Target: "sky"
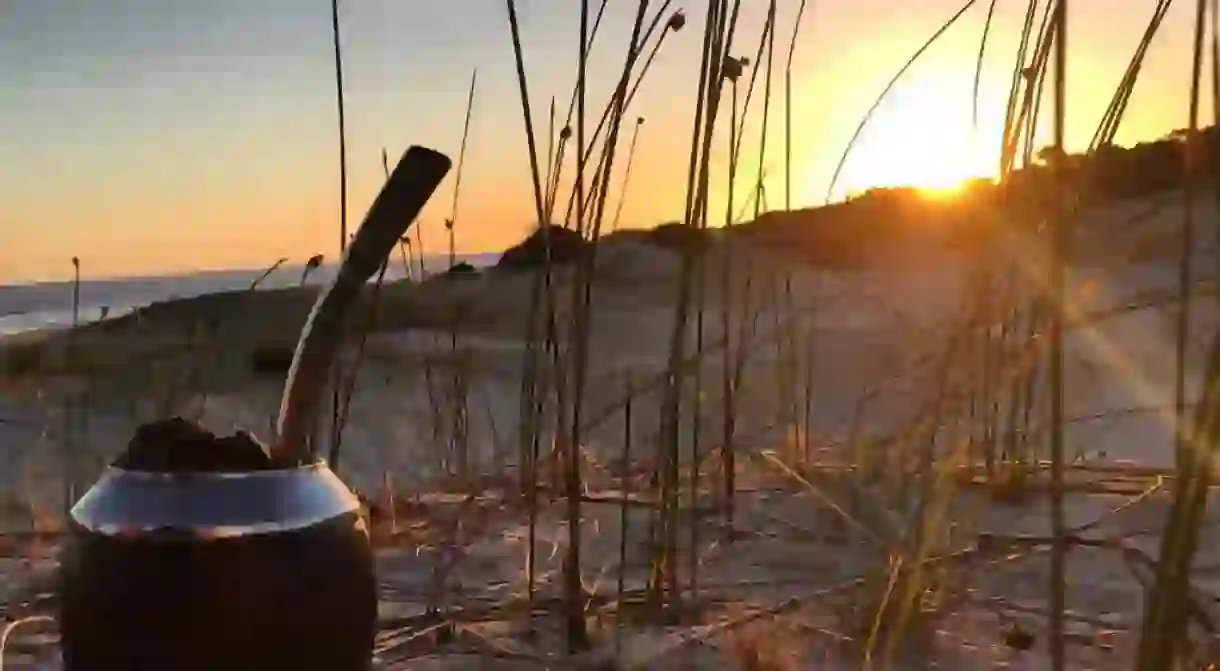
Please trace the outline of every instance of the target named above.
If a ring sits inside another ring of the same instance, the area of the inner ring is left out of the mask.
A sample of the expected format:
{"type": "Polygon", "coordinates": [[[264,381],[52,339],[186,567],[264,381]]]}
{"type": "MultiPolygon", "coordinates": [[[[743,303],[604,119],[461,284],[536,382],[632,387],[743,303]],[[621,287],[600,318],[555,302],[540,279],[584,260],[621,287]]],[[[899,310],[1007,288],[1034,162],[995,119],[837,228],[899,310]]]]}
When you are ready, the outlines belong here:
{"type": "MultiPolygon", "coordinates": [[[[267,266],[283,256],[300,262],[314,254],[336,255],[340,215],[338,136],[330,1],[319,0],[0,0],[0,284],[61,279],[72,275],[71,257],[78,255],[85,278],[267,266]]],[[[1005,97],[1027,0],[999,0],[984,63],[977,130],[972,122],[972,79],[989,0],[981,0],[920,59],[866,128],[834,191],[828,191],[831,176],[859,120],[897,70],[965,0],[810,0],[792,66],[792,207],[813,205],[868,186],[914,182],[938,187],[965,175],[994,172],[1005,97]]],[[[349,226],[354,230],[382,182],[381,149],[393,159],[414,143],[458,155],[471,72],[479,73],[454,238],[459,252],[495,251],[517,242],[536,224],[525,134],[504,0],[340,0],[347,122],[349,226]]],[[[650,226],[682,217],[705,0],[674,0],[689,13],[686,30],[668,37],[627,115],[644,117],[621,217],[622,227],[650,226]]],[[[1073,0],[1070,13],[1067,124],[1069,150],[1086,146],[1153,12],[1149,0],[1073,0]]],[[[1187,124],[1193,3],[1178,2],[1154,44],[1118,139],[1122,145],[1159,137],[1187,124]]],[[[544,151],[551,97],[564,112],[577,72],[579,0],[517,0],[535,127],[544,151]]],[[[593,51],[588,78],[589,129],[611,94],[626,51],[637,1],[611,0],[593,51]]],[[[761,164],[769,209],[784,207],[782,88],[785,54],[799,0],[781,0],[768,140],[761,164]]],[[[455,182],[452,172],[418,221],[427,251],[443,253],[455,182]]],[[[754,98],[749,113],[736,203],[742,203],[760,171],[761,97],[754,98]]],[[[765,19],[767,0],[744,0],[733,52],[753,58],[765,19]]],[[[725,220],[727,136],[717,137],[712,162],[714,224],[725,220]]],[[[625,128],[610,198],[618,203],[630,130],[625,128]]]]}

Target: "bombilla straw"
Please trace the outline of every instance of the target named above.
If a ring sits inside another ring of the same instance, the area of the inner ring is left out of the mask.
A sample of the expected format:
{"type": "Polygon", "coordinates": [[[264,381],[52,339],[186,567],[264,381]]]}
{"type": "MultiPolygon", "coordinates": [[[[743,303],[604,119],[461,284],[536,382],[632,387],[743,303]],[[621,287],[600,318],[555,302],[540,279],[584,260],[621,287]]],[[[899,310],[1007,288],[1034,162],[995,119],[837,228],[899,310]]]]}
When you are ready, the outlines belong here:
{"type": "Polygon", "coordinates": [[[301,463],[309,457],[309,440],[316,425],[320,403],[342,336],[345,317],[369,279],[376,273],[447,174],[453,164],[448,157],[436,151],[412,145],[399,161],[370,208],[349,246],[335,277],[320,295],[302,331],[286,381],[277,423],[277,435],[271,448],[271,457],[278,463],[301,463]]]}

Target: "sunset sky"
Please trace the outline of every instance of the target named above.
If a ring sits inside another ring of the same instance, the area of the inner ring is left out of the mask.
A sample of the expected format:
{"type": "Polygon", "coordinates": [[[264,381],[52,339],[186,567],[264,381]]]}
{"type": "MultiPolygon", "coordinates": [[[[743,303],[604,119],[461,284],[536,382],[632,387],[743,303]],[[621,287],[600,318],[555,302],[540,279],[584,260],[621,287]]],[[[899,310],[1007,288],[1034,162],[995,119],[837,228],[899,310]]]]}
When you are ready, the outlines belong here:
{"type": "MultiPolygon", "coordinates": [[[[337,138],[330,1],[317,0],[4,0],[0,9],[0,283],[64,278],[77,254],[87,276],[125,276],[200,269],[263,266],[282,256],[302,260],[315,253],[336,254],[339,213],[337,138]]],[[[504,0],[342,0],[341,9],[347,97],[350,225],[355,228],[382,179],[381,148],[396,156],[414,142],[457,155],[470,72],[477,67],[479,84],[457,230],[458,250],[491,251],[515,242],[534,224],[524,136],[504,0]]],[[[972,143],[970,98],[975,58],[988,2],[981,0],[912,71],[866,132],[836,191],[903,182],[938,185],[959,175],[994,171],[1002,110],[1026,1],[1000,0],[985,66],[978,145],[972,143]]],[[[856,0],[850,3],[811,0],[794,65],[794,206],[823,203],[831,174],[858,120],[897,69],[965,0],[856,0]]],[[[668,39],[630,114],[646,116],[622,221],[625,226],[649,226],[678,217],[682,206],[705,0],[675,0],[688,11],[688,29],[668,39]]],[[[1149,0],[1075,0],[1070,20],[1069,145],[1086,145],[1153,11],[1149,0]]],[[[1157,137],[1186,124],[1193,5],[1178,2],[1157,39],[1118,140],[1124,144],[1157,137]]],[[[579,7],[577,0],[518,0],[537,129],[543,134],[551,95],[565,108],[575,78],[579,7]]],[[[590,71],[590,109],[601,111],[620,67],[637,2],[612,0],[590,71]]],[[[778,46],[770,149],[766,164],[769,206],[782,207],[782,45],[778,46]]],[[[453,185],[451,176],[422,217],[424,243],[441,253],[453,185]]],[[[753,56],[765,17],[767,0],[744,0],[735,54],[753,56]]],[[[786,44],[799,0],[781,0],[779,42],[786,44]]],[[[712,159],[718,182],[712,211],[723,207],[723,146],[712,159]]],[[[756,147],[743,169],[757,171],[756,147]]]]}

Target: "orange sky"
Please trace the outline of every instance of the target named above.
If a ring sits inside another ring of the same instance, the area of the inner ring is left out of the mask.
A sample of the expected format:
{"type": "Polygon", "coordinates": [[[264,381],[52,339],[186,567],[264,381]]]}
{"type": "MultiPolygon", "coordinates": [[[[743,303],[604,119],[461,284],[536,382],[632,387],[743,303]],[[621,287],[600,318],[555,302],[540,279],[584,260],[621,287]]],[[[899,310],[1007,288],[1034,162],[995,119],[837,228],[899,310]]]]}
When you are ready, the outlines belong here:
{"type": "MultiPolygon", "coordinates": [[[[78,254],[86,276],[137,275],[208,268],[263,266],[282,256],[302,260],[319,251],[333,257],[338,237],[337,145],[329,3],[288,0],[171,1],[19,0],[0,9],[0,123],[7,135],[0,166],[0,283],[63,278],[78,254]]],[[[457,154],[470,71],[479,68],[479,88],[457,230],[457,246],[464,251],[498,250],[520,238],[533,225],[527,158],[502,0],[457,0],[411,3],[367,0],[343,3],[350,160],[349,223],[354,228],[380,183],[382,146],[395,155],[414,142],[457,154]]],[[[1001,1],[985,67],[979,134],[971,132],[971,81],[987,1],[982,0],[912,71],[865,133],[835,192],[903,182],[941,184],[961,175],[994,169],[1002,111],[1024,2],[1001,1]]],[[[822,203],[835,165],[860,117],[903,61],[961,4],[961,0],[859,0],[848,5],[812,2],[794,65],[794,206],[822,203]]],[[[680,216],[703,16],[691,5],[689,27],[666,43],[630,114],[646,116],[622,221],[627,226],[648,226],[680,216]]],[[[1076,0],[1071,18],[1069,144],[1087,144],[1152,10],[1139,0],[1076,0]]],[[[1122,143],[1156,137],[1186,124],[1192,3],[1178,3],[1153,49],[1119,138],[1122,143]]],[[[550,95],[566,101],[575,70],[577,4],[571,0],[519,0],[537,127],[543,133],[550,95]]],[[[591,72],[590,109],[601,110],[620,62],[636,3],[612,0],[591,72]]],[[[769,206],[782,207],[782,103],[776,94],[766,164],[769,206]]],[[[429,251],[441,252],[454,179],[450,177],[421,219],[429,251]]],[[[735,53],[753,56],[764,17],[765,0],[745,0],[735,53]]],[[[726,137],[712,156],[715,213],[723,210],[726,137]]],[[[742,185],[757,169],[757,112],[747,139],[742,185]]],[[[790,33],[798,0],[782,1],[780,42],[790,33]]],[[[777,47],[776,86],[782,81],[783,46],[777,47]]],[[[610,200],[616,203],[624,152],[610,200]]]]}

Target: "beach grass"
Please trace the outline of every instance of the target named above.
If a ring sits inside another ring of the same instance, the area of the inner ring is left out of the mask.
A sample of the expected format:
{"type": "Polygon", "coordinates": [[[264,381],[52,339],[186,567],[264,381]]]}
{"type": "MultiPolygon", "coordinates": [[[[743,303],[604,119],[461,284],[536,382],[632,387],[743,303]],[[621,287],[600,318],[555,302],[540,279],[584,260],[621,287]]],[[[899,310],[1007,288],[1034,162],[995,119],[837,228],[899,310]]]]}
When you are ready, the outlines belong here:
{"type": "MultiPolygon", "coordinates": [[[[1214,661],[1209,572],[1198,565],[1215,533],[1207,511],[1216,428],[1216,356],[1209,359],[1197,402],[1187,392],[1199,347],[1214,340],[1198,299],[1213,288],[1191,268],[1196,221],[1153,235],[1182,243],[1180,258],[1159,261],[1177,280],[1166,291],[1096,311],[1081,310],[1069,240],[1086,204],[1066,170],[1057,176],[1046,211],[1023,211],[1003,190],[1036,160],[1042,89],[1049,81],[1056,156],[1063,156],[1067,46],[1066,3],[1029,1],[1007,105],[1000,194],[970,212],[982,240],[951,257],[965,268],[948,305],[918,324],[889,296],[871,298],[863,277],[882,272],[868,265],[848,271],[802,263],[767,245],[763,187],[769,133],[784,130],[785,209],[791,209],[793,54],[812,11],[771,1],[759,36],[737,30],[742,0],[713,0],[688,16],[666,3],[580,3],[580,43],[568,116],[539,139],[516,2],[506,0],[541,252],[532,264],[371,285],[364,295],[337,376],[332,461],[361,492],[377,548],[384,597],[376,657],[383,668],[743,668],[990,668],[1026,656],[1036,668],[1199,668],[1214,661]],[[610,188],[641,136],[621,156],[620,141],[646,112],[630,105],[661,46],[701,50],[699,71],[690,77],[691,146],[682,219],[651,232],[602,232],[607,210],[618,219],[610,188]],[[1173,403],[1076,414],[1088,367],[1074,346],[1127,314],[1172,316],[1173,403]],[[1069,455],[1074,426],[1138,414],[1165,421],[1177,462],[1166,470],[1069,455]],[[606,11],[626,11],[634,21],[620,74],[607,92],[587,80],[588,62],[606,11]],[[580,233],[587,245],[569,260],[553,258],[551,224],[580,233]],[[860,329],[837,323],[864,303],[887,317],[860,329]],[[745,206],[730,195],[724,215],[708,211],[712,188],[749,193],[745,206]],[[754,175],[740,168],[748,127],[760,130],[754,175]],[[563,221],[553,221],[565,174],[572,182],[563,221]],[[712,162],[716,142],[729,147],[727,165],[712,162]]],[[[86,396],[94,411],[131,404],[129,423],[174,413],[268,422],[315,289],[238,291],[150,306],[127,317],[1,342],[0,390],[46,412],[30,471],[62,469],[62,478],[86,483],[100,468],[78,423],[59,421],[86,396]]],[[[58,534],[39,482],[12,485],[13,539],[58,534]]],[[[1091,152],[1111,143],[1137,77],[1122,81],[1091,152]]],[[[45,613],[46,602],[17,589],[4,604],[10,628],[45,613]]],[[[1207,14],[1200,0],[1194,76],[1199,80],[1207,14]]],[[[972,1],[947,20],[909,64],[979,2],[972,1]]],[[[1217,198],[1188,174],[1186,202],[1217,198]]],[[[1195,88],[1188,150],[1196,151],[1199,94],[1195,88]]],[[[1157,33],[1163,13],[1157,8],[1134,64],[1157,33]]],[[[935,267],[943,249],[910,247],[935,267]]],[[[882,267],[890,256],[860,242],[882,267]]],[[[459,224],[456,187],[450,229],[459,224]]]]}

